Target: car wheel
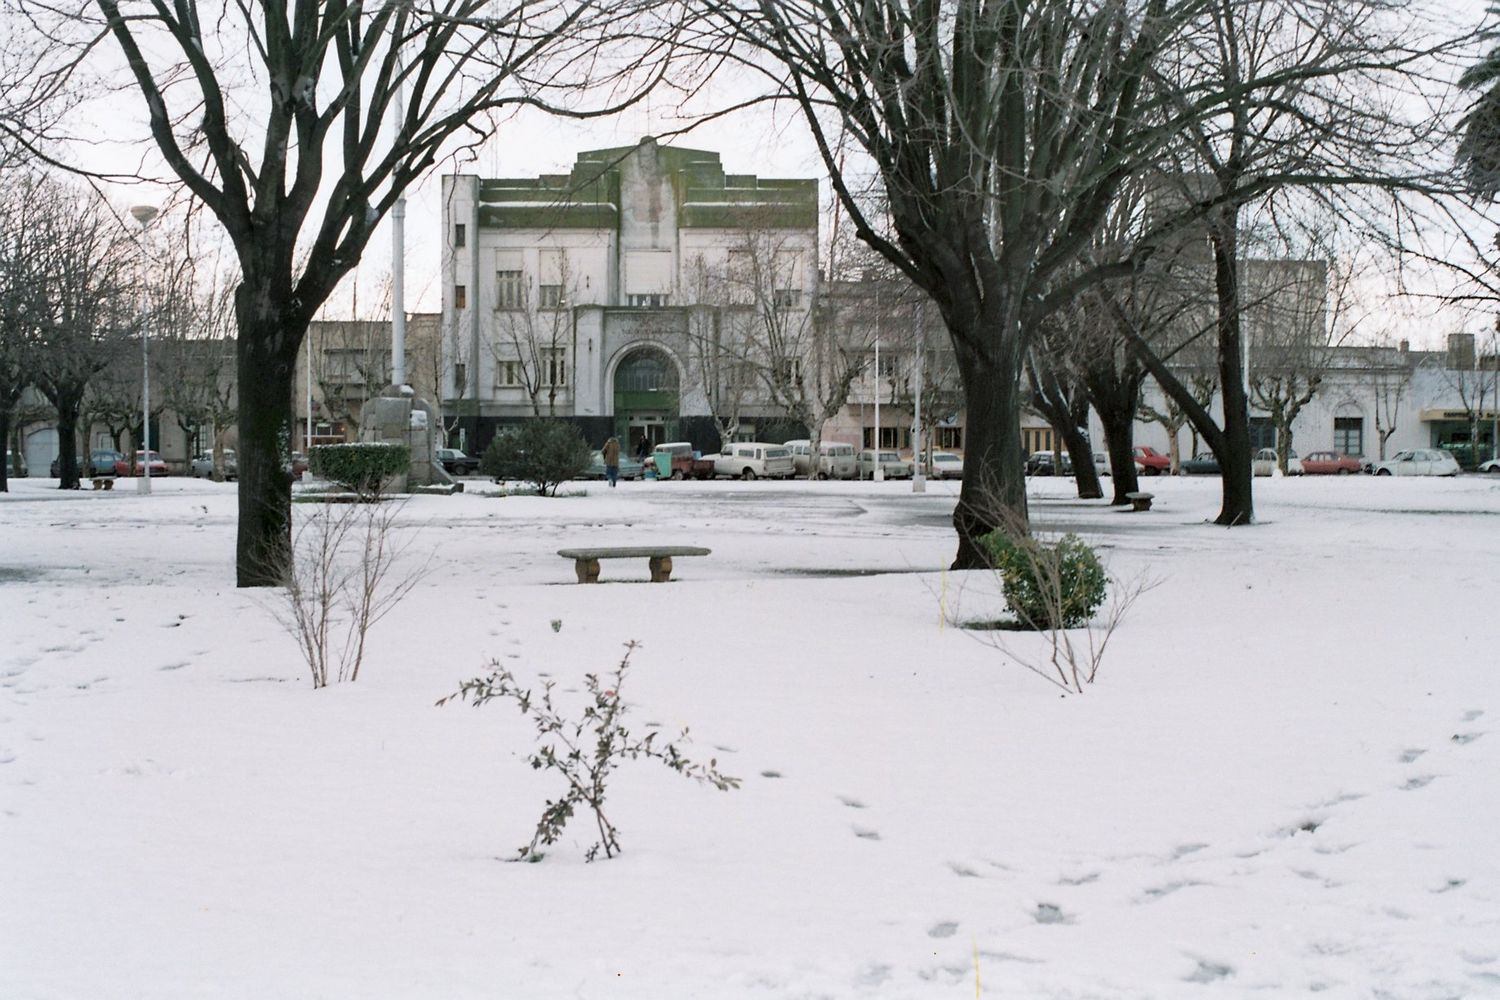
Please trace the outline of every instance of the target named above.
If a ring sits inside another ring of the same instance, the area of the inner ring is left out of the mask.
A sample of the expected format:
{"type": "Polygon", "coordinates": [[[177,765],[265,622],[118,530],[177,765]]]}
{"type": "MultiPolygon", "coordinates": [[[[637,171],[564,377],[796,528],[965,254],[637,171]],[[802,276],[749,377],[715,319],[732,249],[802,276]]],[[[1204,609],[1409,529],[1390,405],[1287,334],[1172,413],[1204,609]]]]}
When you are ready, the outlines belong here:
{"type": "Polygon", "coordinates": [[[1500,465],[1496,465],[1486,470],[1486,473],[1490,475],[1500,475],[1500,465]]]}
{"type": "Polygon", "coordinates": [[[1389,469],[1380,469],[1376,471],[1376,475],[1381,476],[1388,476],[1393,475],[1389,469]]]}
{"type": "Polygon", "coordinates": [[[746,481],[755,480],[756,478],[756,474],[753,469],[747,467],[742,472],[741,478],[746,481]]]}
{"type": "Polygon", "coordinates": [[[1338,475],[1342,476],[1346,476],[1350,474],[1350,470],[1346,468],[1342,468],[1338,470],[1338,475]]]}
{"type": "Polygon", "coordinates": [[[824,472],[819,472],[816,477],[818,481],[824,481],[828,479],[828,474],[824,472]]]}
{"type": "Polygon", "coordinates": [[[675,481],[682,481],[684,478],[684,472],[680,469],[675,469],[671,474],[670,478],[675,481]]]}

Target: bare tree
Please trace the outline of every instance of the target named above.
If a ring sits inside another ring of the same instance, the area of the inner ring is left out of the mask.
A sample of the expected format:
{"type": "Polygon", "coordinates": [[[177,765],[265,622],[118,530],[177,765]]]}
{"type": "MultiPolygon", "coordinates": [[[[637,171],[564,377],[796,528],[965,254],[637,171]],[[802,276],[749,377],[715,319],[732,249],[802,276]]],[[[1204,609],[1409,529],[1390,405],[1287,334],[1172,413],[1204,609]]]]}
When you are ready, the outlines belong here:
{"type": "MultiPolygon", "coordinates": [[[[27,193],[32,184],[27,178],[6,174],[0,187],[0,443],[0,449],[10,445],[12,424],[24,393],[35,381],[41,355],[44,308],[35,271],[41,262],[27,232],[27,222],[32,212],[27,193]]],[[[8,478],[12,470],[0,460],[0,492],[8,491],[8,478]]]]}
{"type": "MultiPolygon", "coordinates": [[[[50,92],[88,89],[87,72],[108,62],[89,57],[95,46],[109,39],[123,57],[130,87],[143,97],[154,144],[175,177],[222,225],[239,259],[242,280],[236,295],[240,450],[239,526],[236,565],[239,586],[278,586],[289,549],[293,376],[299,350],[317,310],[357,263],[376,227],[408,187],[457,142],[479,143],[496,131],[500,112],[525,105],[581,118],[627,108],[666,75],[664,56],[680,20],[675,3],[441,0],[428,4],[386,3],[375,6],[307,0],[278,5],[255,2],[203,9],[195,0],[123,8],[117,0],[95,0],[96,16],[26,0],[24,8],[52,42],[50,92]],[[599,84],[602,101],[585,107],[585,83],[599,84]]],[[[99,93],[114,92],[118,80],[100,82],[99,93]]],[[[25,139],[40,151],[46,137],[25,139]]]]}
{"type": "Polygon", "coordinates": [[[1277,467],[1286,474],[1297,415],[1317,396],[1332,366],[1335,353],[1349,333],[1345,324],[1354,268],[1347,258],[1341,263],[1312,258],[1298,260],[1280,259],[1243,261],[1250,354],[1249,381],[1251,400],[1268,414],[1276,435],[1277,467]]]}
{"type": "Polygon", "coordinates": [[[1052,280],[1092,234],[1119,183],[1164,135],[1140,127],[1143,86],[1160,50],[1199,11],[1203,0],[1143,0],[1139,4],[1057,1],[937,4],[903,0],[769,0],[759,5],[713,4],[727,29],[768,60],[772,96],[792,101],[812,130],[838,200],[858,235],[936,301],[952,338],[967,403],[965,478],[954,519],[960,541],[954,567],[979,568],[987,560],[976,540],[997,526],[987,501],[999,497],[1005,509],[1025,518],[1025,485],[1020,453],[1021,374],[1031,332],[1041,316],[1071,295],[1071,287],[1052,287],[1052,280]],[[841,142],[847,138],[869,158],[882,188],[884,215],[870,213],[854,169],[847,166],[841,142]]]}
{"type": "Polygon", "coordinates": [[[535,287],[522,287],[518,307],[496,313],[497,337],[488,342],[500,384],[519,386],[525,392],[534,416],[556,416],[558,394],[567,385],[568,354],[572,346],[572,306],[578,301],[578,287],[568,253],[564,250],[544,251],[543,271],[535,287]]]}
{"type": "MultiPolygon", "coordinates": [[[[1448,363],[1443,370],[1443,379],[1447,386],[1456,395],[1463,418],[1469,429],[1469,453],[1466,465],[1476,465],[1486,459],[1479,451],[1486,416],[1500,410],[1500,337],[1492,330],[1483,340],[1471,339],[1464,341],[1466,349],[1458,352],[1450,351],[1448,363]]],[[[1492,442],[1492,456],[1496,442],[1492,442]]]]}
{"type": "Polygon", "coordinates": [[[1197,27],[1159,68],[1152,84],[1173,117],[1183,122],[1179,144],[1161,158],[1160,186],[1165,193],[1175,186],[1186,217],[1201,220],[1179,232],[1178,245],[1201,247],[1215,300],[1214,319],[1222,418],[1217,420],[1143,340],[1136,343],[1152,374],[1212,448],[1222,469],[1222,505],[1216,523],[1228,526],[1254,522],[1247,380],[1244,365],[1243,215],[1253,205],[1262,218],[1299,215],[1314,202],[1305,193],[1351,218],[1389,218],[1394,194],[1410,189],[1441,190],[1445,182],[1437,150],[1445,137],[1440,120],[1408,110],[1421,72],[1434,50],[1425,40],[1431,20],[1401,0],[1207,0],[1197,27]],[[1363,199],[1370,191],[1380,191],[1376,206],[1363,199]]]}
{"type": "Polygon", "coordinates": [[[66,489],[78,487],[77,453],[79,418],[91,382],[117,359],[140,319],[133,304],[137,299],[138,252],[110,208],[91,191],[73,191],[43,179],[27,192],[28,206],[33,210],[23,235],[40,266],[33,272],[43,313],[41,354],[35,384],[55,408],[58,422],[60,487],[66,489]]]}
{"type": "Polygon", "coordinates": [[[1069,328],[1059,321],[1061,317],[1056,313],[1043,322],[1041,330],[1033,336],[1026,369],[1030,390],[1030,403],[1051,425],[1070,458],[1075,477],[1077,494],[1080,499],[1097,499],[1104,495],[1093,461],[1093,449],[1088,427],[1089,395],[1084,378],[1070,363],[1069,333],[1082,333],[1078,325],[1069,328]]]}
{"type": "Polygon", "coordinates": [[[189,267],[170,299],[171,306],[158,312],[160,318],[152,329],[153,351],[164,403],[173,411],[180,426],[191,438],[200,438],[194,447],[203,448],[202,435],[208,433],[207,445],[213,456],[213,480],[224,481],[226,439],[237,420],[237,394],[234,376],[235,341],[234,298],[237,277],[215,271],[204,275],[189,267]]]}

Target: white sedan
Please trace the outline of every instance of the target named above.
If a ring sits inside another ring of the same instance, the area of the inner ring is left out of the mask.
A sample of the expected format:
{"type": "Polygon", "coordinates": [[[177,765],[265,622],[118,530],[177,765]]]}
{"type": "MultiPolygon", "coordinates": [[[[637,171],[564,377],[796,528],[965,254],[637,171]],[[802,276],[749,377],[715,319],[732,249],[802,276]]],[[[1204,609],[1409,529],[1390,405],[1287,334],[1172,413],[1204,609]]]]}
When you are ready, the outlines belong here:
{"type": "Polygon", "coordinates": [[[963,460],[958,454],[950,452],[933,452],[931,459],[932,477],[936,479],[962,479],[964,471],[963,460]]]}
{"type": "Polygon", "coordinates": [[[1457,476],[1461,468],[1451,453],[1438,449],[1412,449],[1399,452],[1391,459],[1375,462],[1372,469],[1374,475],[1419,476],[1457,476]]]}
{"type": "Polygon", "coordinates": [[[1500,475],[1500,459],[1492,459],[1482,463],[1478,467],[1478,471],[1482,473],[1500,475]]]}
{"type": "MultiPolygon", "coordinates": [[[[1261,448],[1254,454],[1252,467],[1254,476],[1270,476],[1275,475],[1278,467],[1276,448],[1261,448]]],[[[1304,468],[1294,449],[1288,451],[1286,475],[1299,476],[1304,474],[1304,468]]]]}

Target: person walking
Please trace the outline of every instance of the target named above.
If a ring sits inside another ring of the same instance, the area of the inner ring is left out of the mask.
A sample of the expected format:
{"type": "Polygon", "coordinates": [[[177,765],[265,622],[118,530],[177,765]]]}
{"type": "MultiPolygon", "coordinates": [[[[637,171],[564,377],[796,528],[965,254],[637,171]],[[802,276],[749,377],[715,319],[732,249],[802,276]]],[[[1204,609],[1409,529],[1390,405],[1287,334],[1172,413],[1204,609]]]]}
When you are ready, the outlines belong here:
{"type": "Polygon", "coordinates": [[[620,442],[615,436],[611,436],[605,442],[602,449],[602,455],[606,478],[611,489],[616,486],[619,473],[620,442]]]}

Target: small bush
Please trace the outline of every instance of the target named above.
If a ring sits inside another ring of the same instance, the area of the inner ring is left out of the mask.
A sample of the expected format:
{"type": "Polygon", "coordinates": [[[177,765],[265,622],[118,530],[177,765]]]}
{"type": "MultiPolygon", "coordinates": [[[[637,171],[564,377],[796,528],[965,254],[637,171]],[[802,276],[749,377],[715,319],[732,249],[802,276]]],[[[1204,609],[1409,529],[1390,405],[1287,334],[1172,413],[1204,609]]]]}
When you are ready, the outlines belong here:
{"type": "Polygon", "coordinates": [[[365,499],[377,497],[389,479],[410,469],[410,454],[407,446],[385,443],[369,442],[314,446],[308,450],[309,469],[315,475],[333,482],[365,499]]]}
{"type": "MultiPolygon", "coordinates": [[[[550,771],[562,778],[565,788],[558,799],[547,801],[530,843],[519,849],[517,860],[540,861],[543,855],[541,848],[558,842],[568,821],[584,807],[591,813],[599,839],[585,852],[587,862],[602,854],[609,859],[621,853],[619,832],[604,812],[611,774],[626,760],[655,760],[689,779],[725,791],[739,787],[739,779],[720,773],[716,760],[698,764],[683,755],[678,744],[687,742],[688,732],[684,728],[675,740],[657,739],[662,733],[650,723],[645,737],[635,736],[622,723],[629,705],[620,698],[636,642],[629,642],[621,662],[609,676],[585,675],[588,702],[576,718],[567,717],[553,702],[553,682],[546,681],[539,697],[521,686],[512,673],[497,662],[491,662],[491,674],[462,683],[459,691],[436,702],[439,706],[457,698],[479,707],[494,699],[509,700],[533,723],[540,745],[526,760],[533,769],[550,771]]],[[[561,619],[553,620],[554,632],[561,628],[561,619]]]]}
{"type": "Polygon", "coordinates": [[[507,428],[492,440],[481,458],[481,472],[498,480],[521,480],[535,483],[541,496],[554,496],[562,483],[580,476],[592,462],[592,451],[576,427],[566,422],[552,419],[532,419],[517,427],[507,428]]]}
{"type": "Polygon", "coordinates": [[[1055,545],[1049,546],[1026,535],[1015,536],[1002,531],[996,531],[982,537],[981,541],[1000,576],[1007,605],[1026,626],[1040,630],[1076,628],[1087,623],[1105,600],[1108,578],[1103,566],[1091,548],[1074,534],[1064,535],[1055,545]]]}

